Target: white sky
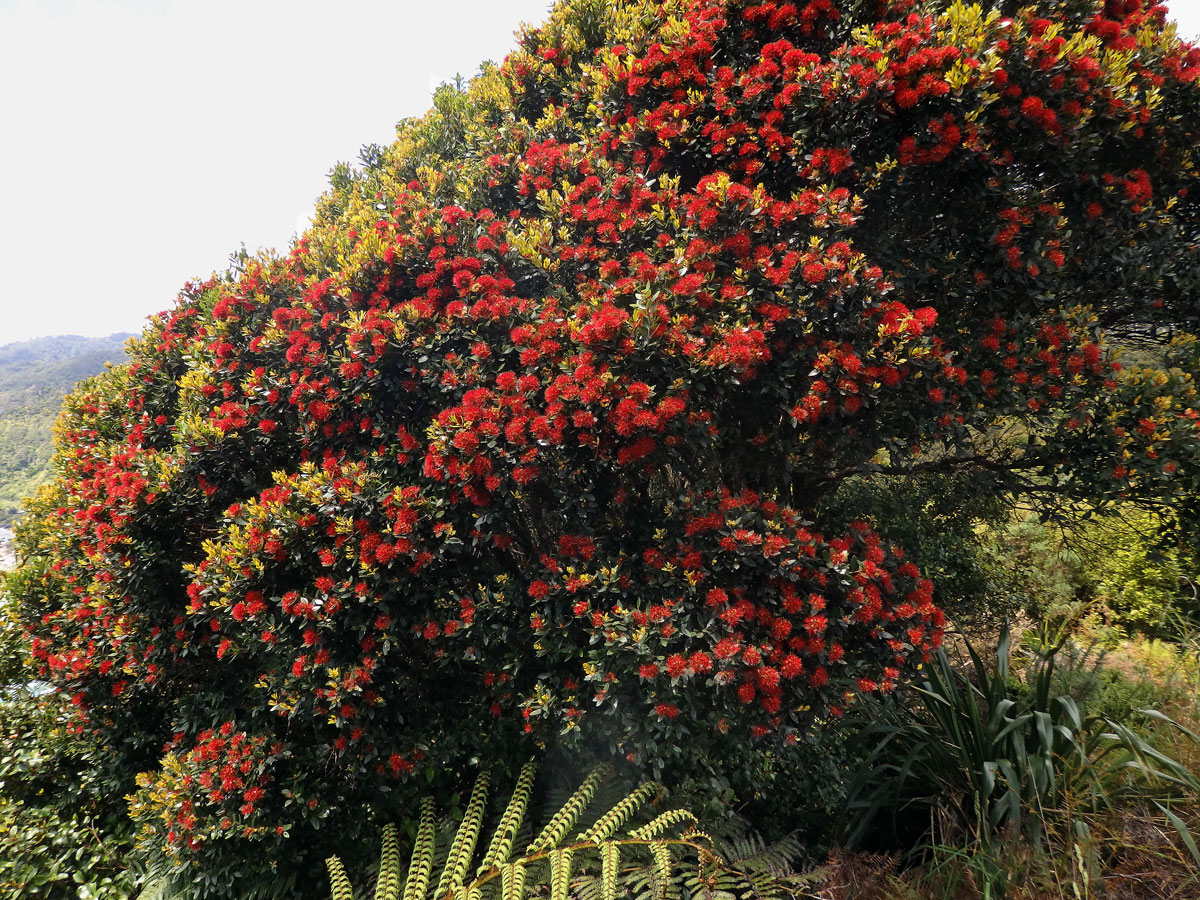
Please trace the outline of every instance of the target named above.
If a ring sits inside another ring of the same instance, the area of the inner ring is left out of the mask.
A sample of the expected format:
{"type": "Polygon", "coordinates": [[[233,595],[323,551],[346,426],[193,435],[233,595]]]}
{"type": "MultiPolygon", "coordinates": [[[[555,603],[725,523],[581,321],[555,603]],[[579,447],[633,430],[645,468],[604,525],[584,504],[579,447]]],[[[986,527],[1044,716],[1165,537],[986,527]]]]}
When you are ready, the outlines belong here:
{"type": "Polygon", "coordinates": [[[103,334],[140,330],[145,316],[169,307],[184,281],[223,268],[238,246],[286,248],[326,186],[326,174],[338,160],[355,160],[363,143],[391,143],[397,119],[421,114],[430,106],[431,88],[459,73],[473,75],[484,58],[499,61],[515,44],[513,33],[521,22],[541,22],[551,0],[12,0],[0,2],[0,344],[48,334],[103,334]]]}
{"type": "MultiPolygon", "coordinates": [[[[391,142],[396,120],[426,111],[434,85],[457,74],[473,75],[484,58],[499,61],[513,45],[517,24],[544,19],[549,0],[0,0],[0,344],[42,335],[139,331],[145,316],[169,307],[183,281],[221,269],[238,246],[287,248],[326,185],[326,174],[338,160],[355,160],[362,144],[391,142]]],[[[1185,35],[1200,36],[1200,0],[1175,0],[1171,5],[1185,35]]]]}

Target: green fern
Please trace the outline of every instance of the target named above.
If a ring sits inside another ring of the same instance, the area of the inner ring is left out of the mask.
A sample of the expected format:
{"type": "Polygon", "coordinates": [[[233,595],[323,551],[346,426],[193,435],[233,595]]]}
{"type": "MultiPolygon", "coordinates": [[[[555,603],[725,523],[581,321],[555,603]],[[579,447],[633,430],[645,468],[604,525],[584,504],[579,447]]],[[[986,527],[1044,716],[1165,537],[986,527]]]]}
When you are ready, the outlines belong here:
{"type": "Polygon", "coordinates": [[[662,790],[661,785],[651,782],[641,786],[606,813],[589,829],[578,838],[584,842],[595,843],[609,838],[646,802],[662,790]]]}
{"type": "Polygon", "coordinates": [[[430,798],[424,798],[422,805],[417,836],[414,846],[403,895],[403,900],[424,900],[431,878],[436,846],[435,827],[435,810],[434,801],[430,798]]]}
{"type": "MultiPolygon", "coordinates": [[[[465,812],[443,859],[438,853],[437,829],[432,802],[425,801],[401,900],[525,900],[536,895],[554,900],[617,900],[617,896],[646,900],[673,900],[686,895],[714,900],[780,900],[797,895],[800,879],[789,867],[799,848],[793,843],[769,846],[750,840],[729,854],[742,868],[730,866],[688,810],[675,809],[662,812],[646,823],[623,831],[639,812],[664,794],[660,784],[643,784],[596,816],[590,825],[580,825],[612,769],[603,766],[592,772],[530,843],[523,856],[512,858],[514,843],[526,824],[526,815],[534,790],[534,767],[526,764],[470,881],[466,880],[483,830],[489,780],[488,772],[478,778],[465,812]],[[435,862],[441,866],[435,887],[430,890],[435,862]],[[566,837],[578,828],[575,838],[566,837]]],[[[400,881],[399,854],[394,827],[385,830],[375,900],[397,900],[400,881]]],[[[334,900],[351,900],[350,882],[336,857],[328,861],[334,900]]]]}
{"type": "Polygon", "coordinates": [[[536,853],[561,841],[575,824],[591,802],[601,782],[609,775],[611,770],[607,767],[602,766],[595,769],[555,815],[528,848],[527,854],[536,853]]]}
{"type": "Polygon", "coordinates": [[[480,865],[476,875],[484,873],[500,864],[508,862],[516,835],[523,821],[532,793],[536,770],[535,764],[530,760],[522,769],[512,796],[480,865]]]}
{"type": "Polygon", "coordinates": [[[620,843],[605,840],[600,846],[602,871],[601,878],[601,900],[616,900],[620,858],[620,843]]]}
{"type": "Polygon", "coordinates": [[[433,896],[437,898],[445,897],[448,893],[464,887],[463,881],[471,861],[483,822],[488,788],[490,783],[490,772],[485,770],[477,779],[467,809],[449,852],[446,863],[433,896]]]}
{"type": "Polygon", "coordinates": [[[571,882],[573,849],[571,846],[554,850],[549,853],[550,867],[550,885],[551,889],[550,900],[567,900],[571,882]]]}
{"type": "Polygon", "coordinates": [[[785,900],[812,895],[813,891],[825,878],[826,873],[820,870],[800,872],[794,866],[802,851],[801,844],[794,835],[770,844],[754,833],[749,832],[726,841],[718,842],[715,848],[715,857],[706,870],[702,864],[700,876],[687,879],[685,885],[692,896],[706,900],[785,900]]]}
{"type": "Polygon", "coordinates": [[[332,900],[353,900],[353,888],[341,860],[333,855],[326,860],[330,878],[332,900]]]}
{"type": "Polygon", "coordinates": [[[400,900],[401,881],[400,856],[397,827],[389,823],[383,830],[383,844],[374,900],[400,900]]]}
{"type": "Polygon", "coordinates": [[[525,895],[525,888],[527,871],[523,862],[505,864],[501,871],[502,879],[502,900],[521,900],[525,895]]]}

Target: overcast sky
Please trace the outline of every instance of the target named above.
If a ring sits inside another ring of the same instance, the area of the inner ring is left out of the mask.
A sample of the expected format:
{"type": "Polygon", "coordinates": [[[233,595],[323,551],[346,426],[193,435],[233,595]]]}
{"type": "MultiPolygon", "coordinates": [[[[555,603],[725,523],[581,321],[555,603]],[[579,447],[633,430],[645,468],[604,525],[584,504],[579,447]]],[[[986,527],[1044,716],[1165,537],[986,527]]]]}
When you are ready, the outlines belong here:
{"type": "MultiPolygon", "coordinates": [[[[146,316],[169,306],[183,281],[221,269],[238,246],[287,248],[293,234],[303,226],[334,162],[354,159],[363,143],[390,143],[396,120],[425,112],[434,86],[458,73],[473,75],[483,59],[500,60],[514,44],[513,33],[521,22],[540,22],[552,0],[147,0],[0,0],[0,340],[0,344],[53,333],[99,335],[140,329],[146,316]]],[[[1200,35],[1200,0],[1176,0],[1172,5],[1185,35],[1200,35]]]]}

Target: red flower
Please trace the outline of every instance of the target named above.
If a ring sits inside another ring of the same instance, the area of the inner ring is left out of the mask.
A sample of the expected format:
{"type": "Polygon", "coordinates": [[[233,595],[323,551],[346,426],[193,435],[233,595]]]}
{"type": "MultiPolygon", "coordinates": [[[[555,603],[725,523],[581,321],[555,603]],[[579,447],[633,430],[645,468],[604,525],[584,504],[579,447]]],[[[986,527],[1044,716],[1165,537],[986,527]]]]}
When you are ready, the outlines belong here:
{"type": "Polygon", "coordinates": [[[714,655],[719,659],[726,659],[734,656],[739,652],[740,644],[735,640],[731,638],[724,638],[715,645],[713,649],[714,655]]]}
{"type": "Polygon", "coordinates": [[[803,277],[806,282],[813,284],[820,282],[825,279],[827,272],[825,267],[819,263],[814,262],[804,266],[803,273],[803,277]]]}
{"type": "Polygon", "coordinates": [[[791,679],[797,677],[803,673],[804,669],[802,660],[794,654],[788,654],[784,659],[780,667],[780,673],[784,679],[791,679]]]}

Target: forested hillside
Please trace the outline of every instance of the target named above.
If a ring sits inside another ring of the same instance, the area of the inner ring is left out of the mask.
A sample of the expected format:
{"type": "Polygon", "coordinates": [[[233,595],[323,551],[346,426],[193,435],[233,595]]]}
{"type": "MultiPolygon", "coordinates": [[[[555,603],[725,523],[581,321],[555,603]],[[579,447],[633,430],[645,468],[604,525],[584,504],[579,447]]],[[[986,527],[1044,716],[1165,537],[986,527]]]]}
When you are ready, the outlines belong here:
{"type": "Polygon", "coordinates": [[[21,500],[45,480],[52,449],[52,427],[63,397],[77,382],[103,370],[106,362],[118,361],[124,357],[123,343],[130,335],[121,333],[99,338],[72,335],[51,337],[0,345],[0,527],[7,527],[18,512],[21,500]]]}

